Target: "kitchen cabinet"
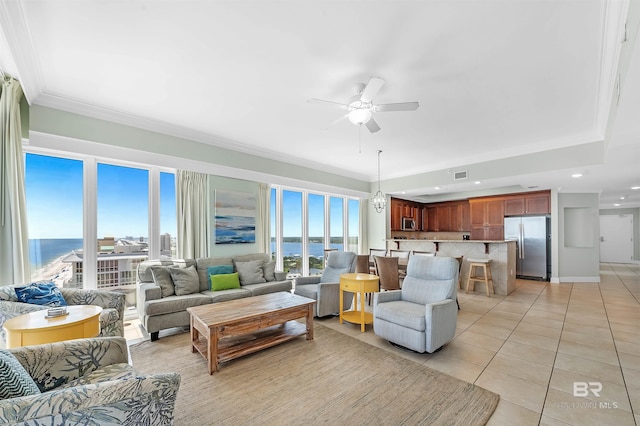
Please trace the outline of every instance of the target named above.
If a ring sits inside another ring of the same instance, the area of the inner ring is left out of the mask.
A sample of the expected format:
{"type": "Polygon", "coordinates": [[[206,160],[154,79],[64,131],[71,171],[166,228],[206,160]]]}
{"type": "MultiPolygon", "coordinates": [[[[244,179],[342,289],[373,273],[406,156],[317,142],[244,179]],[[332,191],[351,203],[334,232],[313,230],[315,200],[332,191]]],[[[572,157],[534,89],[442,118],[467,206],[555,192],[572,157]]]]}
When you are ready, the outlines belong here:
{"type": "Polygon", "coordinates": [[[502,240],[504,232],[503,224],[504,212],[504,200],[501,198],[490,198],[488,199],[480,199],[470,200],[470,219],[471,231],[470,238],[473,240],[502,240]]]}
{"type": "Polygon", "coordinates": [[[549,191],[524,194],[519,194],[516,196],[511,196],[504,199],[504,215],[507,216],[534,214],[550,214],[550,196],[549,191]]]}
{"type": "Polygon", "coordinates": [[[416,230],[421,230],[422,214],[422,207],[421,203],[405,200],[395,198],[391,198],[391,215],[390,220],[391,230],[398,231],[402,230],[402,218],[410,218],[414,220],[416,225],[416,230]]]}
{"type": "Polygon", "coordinates": [[[401,230],[402,224],[402,200],[397,199],[395,198],[391,198],[390,206],[391,210],[391,215],[390,220],[391,230],[396,231],[401,230]]]}

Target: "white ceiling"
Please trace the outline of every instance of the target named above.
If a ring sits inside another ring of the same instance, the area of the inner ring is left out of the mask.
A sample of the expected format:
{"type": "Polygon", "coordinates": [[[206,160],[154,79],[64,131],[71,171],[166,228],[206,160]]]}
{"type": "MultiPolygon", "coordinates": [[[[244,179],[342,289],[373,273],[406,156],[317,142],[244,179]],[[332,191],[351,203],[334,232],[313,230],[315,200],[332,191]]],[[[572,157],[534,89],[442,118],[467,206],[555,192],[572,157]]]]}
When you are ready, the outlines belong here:
{"type": "MultiPolygon", "coordinates": [[[[628,2],[619,0],[339,1],[301,0],[257,1],[140,1],[0,0],[0,68],[20,78],[29,102],[131,124],[286,161],[368,181],[376,180],[376,150],[382,149],[382,180],[448,169],[463,169],[476,163],[604,140],[607,147],[598,165],[586,160],[580,168],[556,166],[543,172],[526,169],[500,176],[469,176],[483,183],[441,181],[442,193],[502,187],[551,188],[569,192],[601,192],[602,207],[610,207],[624,194],[621,207],[640,207],[640,192],[629,188],[640,183],[640,56],[637,42],[637,16],[627,24],[627,41],[623,42],[628,2]],[[366,83],[372,75],[386,80],[374,103],[419,101],[418,111],[375,113],[381,131],[372,135],[363,126],[359,153],[359,128],[345,120],[327,128],[343,111],[306,102],[311,97],[347,103],[357,83],[366,83]],[[569,177],[576,170],[586,174],[581,180],[569,177]],[[619,99],[616,79],[623,75],[619,99]]],[[[402,189],[416,195],[439,193],[417,178],[402,189]]]]}

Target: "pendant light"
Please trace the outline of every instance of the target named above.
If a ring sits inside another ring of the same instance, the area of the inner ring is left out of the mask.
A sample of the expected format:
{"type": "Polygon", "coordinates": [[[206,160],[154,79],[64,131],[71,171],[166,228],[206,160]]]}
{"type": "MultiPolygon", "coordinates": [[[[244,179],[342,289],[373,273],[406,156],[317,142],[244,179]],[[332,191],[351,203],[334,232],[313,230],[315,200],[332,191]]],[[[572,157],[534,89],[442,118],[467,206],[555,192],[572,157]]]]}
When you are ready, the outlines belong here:
{"type": "Polygon", "coordinates": [[[378,156],[378,189],[376,193],[372,197],[371,201],[373,206],[378,213],[382,212],[386,205],[386,196],[381,192],[380,187],[380,155],[382,151],[378,150],[377,152],[378,156]]]}

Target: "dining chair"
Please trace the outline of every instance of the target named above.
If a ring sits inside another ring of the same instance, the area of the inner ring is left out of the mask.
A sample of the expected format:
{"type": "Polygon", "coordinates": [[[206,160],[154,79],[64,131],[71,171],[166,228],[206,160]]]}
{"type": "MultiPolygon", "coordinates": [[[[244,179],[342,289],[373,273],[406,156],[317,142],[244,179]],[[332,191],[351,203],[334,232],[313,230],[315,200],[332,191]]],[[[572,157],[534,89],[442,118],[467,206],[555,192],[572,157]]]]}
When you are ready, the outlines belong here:
{"type": "Polygon", "coordinates": [[[377,256],[386,256],[387,254],[387,250],[385,249],[370,249],[369,260],[369,273],[372,274],[377,275],[377,270],[376,272],[374,257],[377,256]]]}
{"type": "Polygon", "coordinates": [[[411,256],[415,256],[413,255],[420,256],[436,256],[436,254],[435,252],[431,252],[421,251],[412,250],[411,252],[411,256]]]}
{"type": "Polygon", "coordinates": [[[367,255],[357,255],[356,264],[356,268],[355,272],[358,273],[364,273],[368,274],[370,273],[369,262],[369,256],[367,255]]]}
{"type": "Polygon", "coordinates": [[[389,250],[389,257],[398,257],[399,269],[399,273],[400,279],[404,279],[406,275],[406,271],[408,262],[410,255],[410,251],[398,250],[389,250]]]}
{"type": "Polygon", "coordinates": [[[378,273],[379,279],[380,290],[400,290],[400,285],[398,263],[398,257],[387,257],[375,256],[374,259],[378,273]]]}

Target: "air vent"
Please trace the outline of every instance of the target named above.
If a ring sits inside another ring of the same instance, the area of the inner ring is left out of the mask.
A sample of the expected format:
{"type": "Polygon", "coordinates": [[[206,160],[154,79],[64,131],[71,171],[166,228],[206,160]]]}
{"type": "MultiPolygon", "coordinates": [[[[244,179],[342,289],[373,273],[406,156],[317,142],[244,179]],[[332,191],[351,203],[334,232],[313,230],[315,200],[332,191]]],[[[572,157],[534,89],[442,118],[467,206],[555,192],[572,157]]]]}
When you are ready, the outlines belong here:
{"type": "Polygon", "coordinates": [[[454,180],[460,180],[467,179],[468,177],[468,171],[464,170],[465,171],[458,171],[454,172],[454,180]]]}

